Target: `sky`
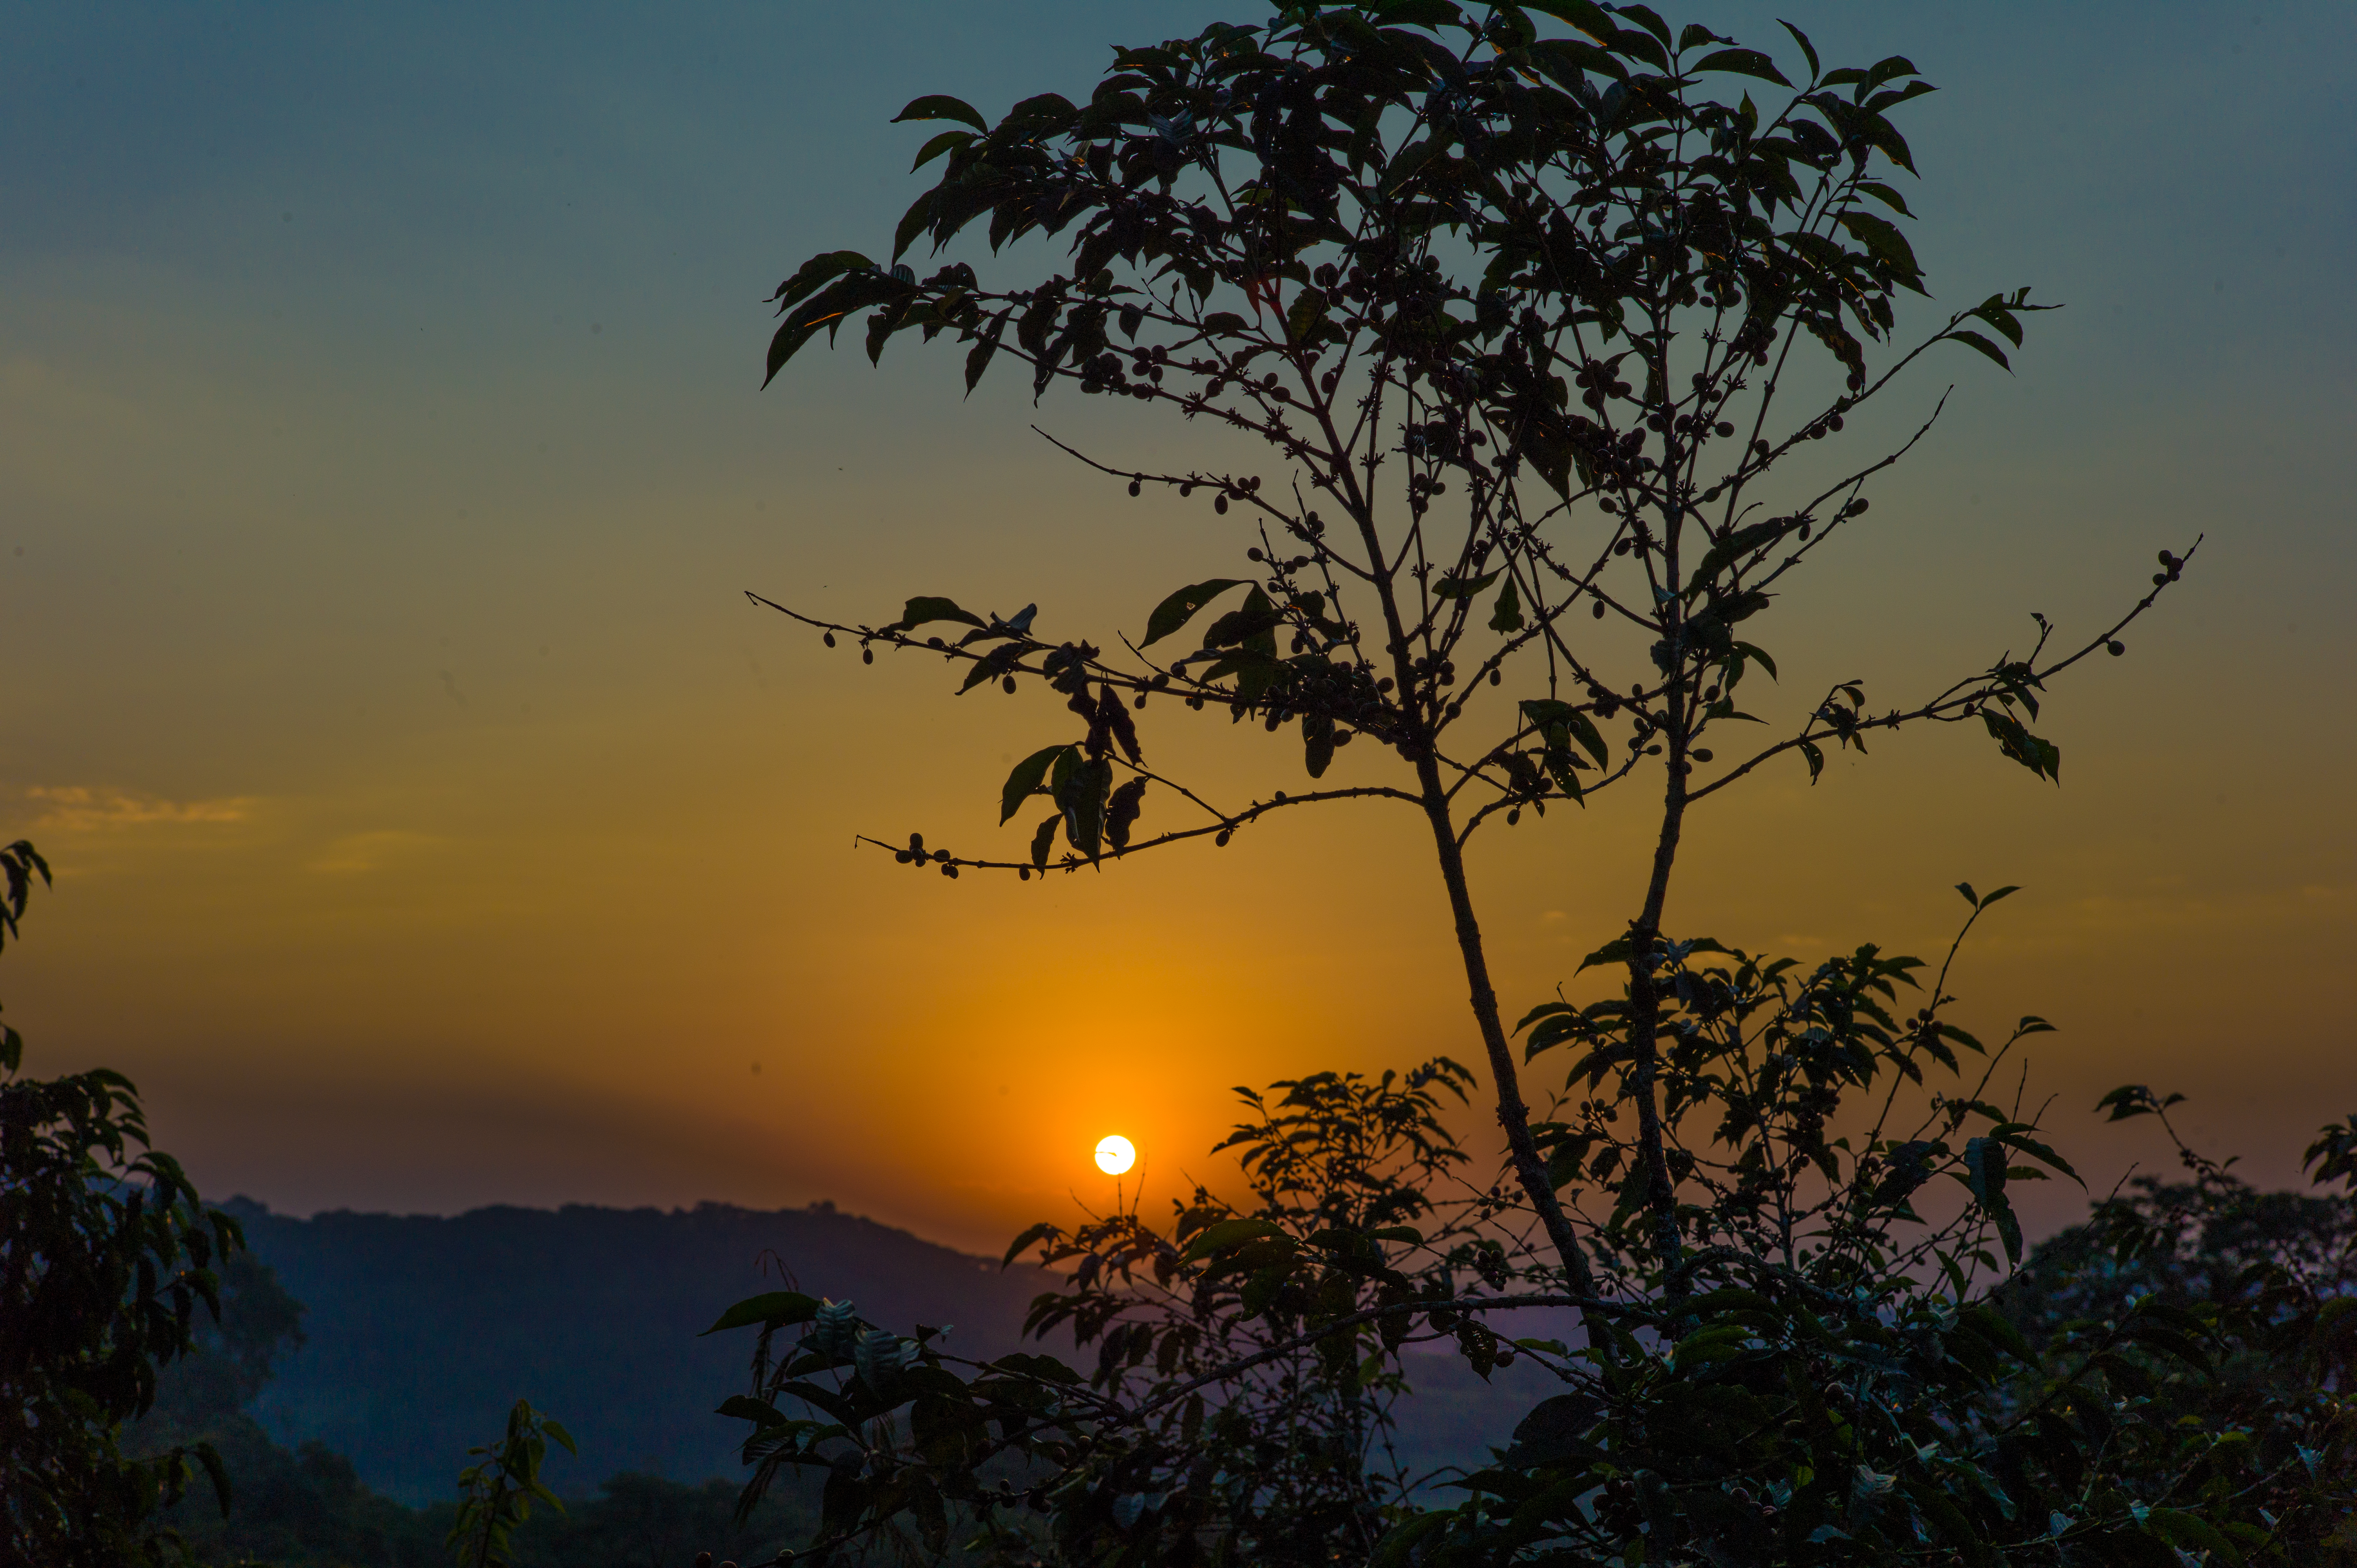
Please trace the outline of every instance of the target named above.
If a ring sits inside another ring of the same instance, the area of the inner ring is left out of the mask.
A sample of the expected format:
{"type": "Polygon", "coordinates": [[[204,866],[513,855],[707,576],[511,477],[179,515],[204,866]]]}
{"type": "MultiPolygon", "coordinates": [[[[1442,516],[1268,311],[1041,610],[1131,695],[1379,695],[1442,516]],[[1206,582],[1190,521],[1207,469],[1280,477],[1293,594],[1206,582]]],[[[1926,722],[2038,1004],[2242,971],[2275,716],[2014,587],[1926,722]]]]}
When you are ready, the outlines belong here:
{"type": "MultiPolygon", "coordinates": [[[[770,288],[813,252],[887,248],[926,127],[888,124],[918,93],[954,92],[993,113],[1039,91],[1084,95],[1108,47],[1262,16],[1204,4],[6,6],[0,69],[0,840],[30,835],[59,873],[0,966],[0,993],[37,1072],[118,1066],[203,1189],[279,1208],[450,1212],[490,1202],[836,1204],[974,1247],[1110,1196],[1088,1153],[1105,1132],[1135,1138],[1156,1201],[1213,1164],[1233,1084],[1480,1054],[1418,823],[1363,806],[1045,884],[910,876],[855,833],[1013,854],[995,808],[1007,762],[1067,736],[1051,698],[966,697],[930,661],[833,653],[741,591],[872,624],[935,592],[1106,642],[1178,584],[1238,572],[1245,536],[1175,497],[1134,500],[1056,456],[1031,424],[1132,463],[1187,462],[1192,432],[1091,399],[1030,400],[1009,376],[961,398],[957,349],[809,352],[761,392],[770,288]]],[[[2094,1098],[2126,1080],[2187,1093],[2187,1129],[2266,1183],[2292,1182],[2306,1136],[2357,1104],[2347,958],[2357,927],[2351,621],[2357,16],[2348,5],[1722,4],[1679,14],[1771,48],[1784,14],[1845,59],[1906,53],[1942,91],[1909,107],[1915,249],[1944,308],[2026,283],[2050,301],[2011,376],[1955,352],[1904,394],[1951,407],[1837,563],[1781,606],[1788,697],[1860,673],[1897,698],[2020,645],[2032,610],[2078,628],[2141,591],[2159,548],[2202,553],[2120,659],[2072,677],[2048,708],[2066,761],[2058,789],[1953,729],[1757,779],[1693,829],[1672,927],[1812,958],[1865,942],[1936,953],[1966,912],[1952,884],[2023,886],[1975,936],[1953,983],[1971,1027],[2046,1015],[2028,1092],[2098,1187],[2168,1154],[2147,1126],[2099,1124],[2094,1098]]],[[[1509,1014],[1545,997],[1623,920],[1640,886],[1646,814],[1634,799],[1489,836],[1472,867],[1509,1014]]],[[[1147,735],[1232,800],[1295,783],[1296,747],[1162,709],[1147,735]]]]}

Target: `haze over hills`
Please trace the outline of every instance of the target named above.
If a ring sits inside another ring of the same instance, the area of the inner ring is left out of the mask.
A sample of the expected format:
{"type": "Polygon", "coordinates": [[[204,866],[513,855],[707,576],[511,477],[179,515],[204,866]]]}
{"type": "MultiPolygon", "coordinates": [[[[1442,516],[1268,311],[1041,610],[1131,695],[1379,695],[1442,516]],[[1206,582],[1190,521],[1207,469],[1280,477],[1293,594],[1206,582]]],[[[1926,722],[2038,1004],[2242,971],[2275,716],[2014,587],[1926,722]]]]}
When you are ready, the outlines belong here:
{"type": "Polygon", "coordinates": [[[559,1416],[581,1444],[578,1460],[552,1453],[552,1481],[576,1490],[626,1468],[692,1481],[735,1474],[741,1425],[711,1413],[724,1397],[741,1391],[752,1339],[745,1333],[699,1337],[726,1306],[752,1294],[791,1286],[856,1304],[884,1324],[952,1323],[952,1342],[966,1355],[995,1355],[1017,1344],[1025,1306],[1043,1286],[1039,1271],[969,1256],[826,1206],[767,1212],[707,1203],[688,1210],[489,1208],[450,1218],[333,1212],[298,1220],[240,1197],[224,1206],[240,1218],[256,1253],[306,1307],[304,1347],[285,1358],[255,1412],[282,1443],[317,1438],[350,1457],[368,1487],[414,1504],[447,1496],[467,1447],[493,1436],[520,1396],[559,1416]]]}
{"type": "MultiPolygon", "coordinates": [[[[253,1410],[274,1437],[291,1446],[314,1438],[349,1457],[367,1487],[415,1506],[447,1498],[468,1447],[495,1436],[518,1397],[558,1416],[580,1443],[578,1458],[551,1451],[549,1480],[570,1496],[625,1469],[693,1483],[738,1476],[739,1424],[711,1412],[745,1381],[749,1333],[699,1337],[729,1304],[782,1284],[858,1305],[864,1316],[897,1327],[951,1323],[952,1348],[979,1359],[1017,1348],[1027,1305],[1047,1283],[1042,1270],[972,1256],[825,1205],[767,1212],[713,1203],[672,1211],[569,1206],[552,1211],[499,1206],[448,1218],[331,1211],[301,1220],[241,1197],[224,1206],[242,1219],[253,1251],[306,1308],[303,1348],[285,1357],[253,1410]]],[[[1483,1386],[1455,1356],[1415,1358],[1417,1396],[1403,1411],[1402,1447],[1417,1466],[1479,1460],[1547,1390],[1524,1363],[1483,1386]]]]}

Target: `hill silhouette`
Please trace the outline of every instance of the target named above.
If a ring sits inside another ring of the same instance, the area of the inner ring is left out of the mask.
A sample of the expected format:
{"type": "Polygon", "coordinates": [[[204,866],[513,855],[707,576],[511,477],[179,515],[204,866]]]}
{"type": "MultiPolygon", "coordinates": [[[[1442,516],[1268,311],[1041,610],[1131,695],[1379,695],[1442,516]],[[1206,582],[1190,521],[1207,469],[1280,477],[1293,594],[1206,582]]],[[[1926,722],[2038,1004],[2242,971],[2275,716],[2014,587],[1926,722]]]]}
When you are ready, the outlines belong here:
{"type": "MultiPolygon", "coordinates": [[[[983,1359],[1017,1348],[1026,1306],[1049,1283],[1042,1270],[973,1256],[826,1205],[767,1212],[709,1202],[686,1209],[492,1207],[449,1218],[330,1211],[304,1220],[240,1197],[224,1206],[242,1219],[255,1254],[305,1308],[303,1347],[284,1358],[252,1408],[270,1434],[290,1449],[313,1440],[347,1457],[362,1486],[415,1507],[447,1498],[467,1447],[495,1436],[518,1397],[558,1416],[580,1443],[578,1458],[551,1451],[548,1480],[571,1497],[626,1470],[692,1484],[742,1476],[735,1445],[744,1429],[712,1411],[744,1383],[750,1335],[699,1336],[729,1304],[781,1283],[857,1304],[864,1316],[897,1327],[950,1323],[958,1353],[983,1359]]],[[[1499,1370],[1486,1386],[1455,1355],[1412,1356],[1415,1397],[1402,1403],[1399,1449],[1415,1468],[1478,1461],[1549,1388],[1527,1364],[1499,1370]]]]}
{"type": "Polygon", "coordinates": [[[551,1453],[551,1484],[574,1494],[622,1469],[695,1482],[740,1473],[734,1444],[743,1427],[711,1412],[744,1381],[750,1335],[699,1336],[729,1304],[786,1282],[853,1302],[876,1322],[952,1324],[952,1346],[967,1355],[990,1356],[1016,1347],[1028,1301],[1044,1286],[1040,1271],[971,1256],[825,1205],[767,1212],[713,1203],[671,1211],[571,1206],[552,1211],[498,1206],[447,1218],[331,1211],[303,1220],[239,1197],[223,1206],[241,1219],[254,1251],[306,1308],[303,1347],[285,1359],[253,1408],[268,1430],[289,1446],[314,1438],[350,1458],[361,1480],[374,1491],[416,1505],[447,1497],[468,1446],[493,1437],[520,1396],[561,1417],[581,1445],[579,1459],[551,1453]]]}

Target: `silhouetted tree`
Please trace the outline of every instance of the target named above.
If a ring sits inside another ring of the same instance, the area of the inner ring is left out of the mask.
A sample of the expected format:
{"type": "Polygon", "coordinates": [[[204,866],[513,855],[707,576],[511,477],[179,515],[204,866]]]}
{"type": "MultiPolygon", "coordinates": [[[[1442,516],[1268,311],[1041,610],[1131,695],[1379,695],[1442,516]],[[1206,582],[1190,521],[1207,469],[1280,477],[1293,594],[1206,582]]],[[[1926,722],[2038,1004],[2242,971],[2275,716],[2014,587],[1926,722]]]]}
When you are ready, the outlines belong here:
{"type": "MultiPolygon", "coordinates": [[[[185,1556],[184,1542],[158,1517],[205,1470],[223,1512],[231,1496],[226,1474],[212,1445],[199,1440],[135,1458],[123,1452],[122,1427],[154,1403],[158,1369],[191,1353],[199,1309],[220,1316],[218,1264],[242,1246],[236,1221],[204,1206],[176,1160],[152,1148],[135,1087],[121,1074],[102,1069],[49,1080],[21,1078],[23,1039],[13,1027],[0,1029],[0,1563],[50,1565],[112,1565],[185,1556]]],[[[17,936],[34,877],[48,885],[49,867],[28,842],[0,849],[0,945],[17,936]]]]}
{"type": "MultiPolygon", "coordinates": [[[[1125,1563],[2176,1563],[2179,1552],[2286,1561],[2347,1498],[2351,1434],[2336,1402],[2270,1408],[2298,1429],[2291,1446],[2172,1458],[2112,1442],[2139,1355],[2203,1366],[2222,1325],[2151,1294],[2125,1302],[2076,1363],[2050,1365],[1991,1299],[2024,1248],[2007,1184],[2072,1168],[1990,1078],[2039,1018],[1986,1045],[1947,1020],[1946,972],[1872,947],[1810,967],[1672,932],[1667,906],[1689,813],[1781,758],[1816,778],[1827,754],[1911,725],[1968,724],[2037,779],[2060,779],[2061,750],[2033,728],[2047,682],[2119,641],[2192,555],[2163,550],[2149,588],[2107,624],[2067,639],[2040,616],[2029,647],[1891,703],[1857,679],[1777,705],[1772,612],[1798,573],[1867,512],[1869,487],[1931,432],[1943,399],[1925,399],[1911,432],[1846,461],[1827,443],[1944,343],[2005,364],[2036,309],[2017,287],[1905,336],[1900,310],[1925,280],[1903,231],[1913,158],[1893,116],[1931,87],[1905,58],[1832,70],[1788,27],[1794,65],[1637,5],[1375,0],[1120,50],[1084,103],[1043,92],[994,123],[955,97],[919,97],[899,118],[945,124],[917,156],[942,172],[900,220],[888,257],[823,252],[781,284],[769,373],[862,315],[871,360],[902,334],[960,343],[968,389],[1005,360],[1028,367],[1035,398],[1060,385],[1212,427],[1201,463],[1171,471],[1055,444],[1136,496],[1152,485],[1238,518],[1243,572],[1161,590],[1123,650],[926,593],[878,624],[838,622],[759,598],[839,644],[935,653],[975,688],[1044,686],[1070,714],[1062,738],[1035,732],[998,793],[1002,823],[1048,800],[1024,854],[958,855],[917,835],[874,840],[905,865],[1035,877],[1206,838],[1220,847],[1274,814],[1345,800],[1397,804],[1426,828],[1505,1150],[1498,1181],[1459,1184],[1424,1101],[1459,1070],[1437,1061],[1400,1084],[1300,1079],[1239,1131],[1257,1207],[1181,1204],[1167,1234],[1129,1215],[1025,1239],[1073,1273],[1039,1309],[1101,1352],[1093,1375],[1039,1356],[974,1364],[796,1292],[740,1303],[716,1327],[760,1327],[751,1391],[723,1408],[750,1422],[755,1485],[788,1466],[826,1471],[824,1552],[900,1530],[938,1552],[963,1509],[992,1560],[1125,1563]],[[1492,982],[1465,848],[1473,836],[1636,787],[1659,792],[1652,858],[1619,930],[1592,955],[1619,993],[1541,1003],[1512,1026],[1492,982]],[[1564,1382],[1450,1509],[1363,1474],[1404,1343],[1449,1337],[1479,1369],[1528,1356],[1564,1382]],[[1144,711],[1157,701],[1291,735],[1306,778],[1228,804],[1149,764],[1144,711]],[[1329,1146],[1383,1150],[1396,1189],[1371,1205],[1359,1161],[1308,1158],[1329,1146]],[[981,222],[990,249],[920,275],[903,252],[950,248],[981,222]],[[1575,1313],[1577,1335],[1511,1337],[1514,1312],[1575,1313]],[[1569,1055],[1561,1087],[1534,1109],[1525,1073],[1548,1050],[1569,1055]]],[[[1974,919],[2013,890],[1962,888],[1974,919]]]]}

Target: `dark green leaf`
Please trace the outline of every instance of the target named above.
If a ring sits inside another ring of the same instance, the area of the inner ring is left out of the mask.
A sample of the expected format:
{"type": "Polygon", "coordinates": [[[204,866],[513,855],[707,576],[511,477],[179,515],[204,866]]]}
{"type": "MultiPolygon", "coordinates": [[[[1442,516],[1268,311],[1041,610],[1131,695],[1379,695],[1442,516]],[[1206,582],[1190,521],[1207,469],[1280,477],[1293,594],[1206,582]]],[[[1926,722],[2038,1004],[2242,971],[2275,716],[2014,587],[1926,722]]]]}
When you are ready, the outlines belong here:
{"type": "Polygon", "coordinates": [[[820,1302],[799,1292],[773,1292],[743,1300],[726,1310],[711,1327],[702,1332],[706,1335],[757,1324],[787,1325],[809,1321],[815,1316],[820,1302]]]}
{"type": "Polygon", "coordinates": [[[917,120],[956,120],[971,125],[977,131],[987,133],[990,127],[979,112],[959,99],[946,95],[934,94],[920,97],[909,103],[891,122],[895,124],[917,120]]]}
{"type": "Polygon", "coordinates": [[[1716,71],[1738,74],[1768,81],[1787,88],[1792,85],[1763,51],[1738,48],[1719,50],[1695,62],[1686,69],[1692,72],[1716,71]]]}
{"type": "Polygon", "coordinates": [[[1139,647],[1148,646],[1183,628],[1193,616],[1221,594],[1245,582],[1239,579],[1211,579],[1182,588],[1167,596],[1150,615],[1146,635],[1139,647]]]}
{"type": "Polygon", "coordinates": [[[1503,633],[1510,633],[1523,629],[1525,624],[1520,607],[1516,584],[1510,575],[1501,591],[1489,624],[1491,629],[1503,633]]]}
{"type": "Polygon", "coordinates": [[[1907,277],[1919,276],[1921,270],[1904,236],[1897,227],[1887,220],[1867,213],[1854,211],[1841,214],[1837,221],[1865,245],[1870,252],[1907,277]]]}
{"type": "Polygon", "coordinates": [[[1197,1261],[1259,1239],[1288,1239],[1282,1229],[1267,1220],[1247,1218],[1236,1218],[1214,1223],[1194,1236],[1181,1256],[1188,1262],[1197,1261]]]}
{"type": "Polygon", "coordinates": [[[1985,337],[1970,330],[1953,329],[1943,335],[1946,339],[1959,342],[1988,357],[2001,367],[2010,371],[2009,361],[2003,350],[1985,337]]]}
{"type": "Polygon", "coordinates": [[[1500,576],[1500,571],[1493,571],[1470,580],[1460,579],[1454,576],[1446,576],[1433,589],[1434,596],[1442,599],[1455,599],[1469,598],[1479,594],[1500,576]]]}
{"type": "Polygon", "coordinates": [[[1913,216],[1900,192],[1886,184],[1876,182],[1864,182],[1857,187],[1860,192],[1868,196],[1907,217],[1913,216]]]}
{"type": "Polygon", "coordinates": [[[1001,824],[1016,814],[1025,800],[1040,792],[1049,768],[1061,756],[1075,750],[1070,744],[1046,747],[1028,757],[1015,766],[1003,785],[1001,824]]]}
{"type": "Polygon", "coordinates": [[[948,131],[937,134],[924,144],[911,166],[911,172],[942,154],[969,145],[974,138],[971,133],[960,131],[948,131]]]}
{"type": "Polygon", "coordinates": [[[1335,751],[1335,727],[1331,717],[1321,714],[1304,715],[1301,725],[1305,748],[1305,766],[1311,779],[1321,778],[1330,764],[1335,751]]]}
{"type": "Polygon", "coordinates": [[[878,629],[887,632],[905,631],[920,625],[942,621],[952,621],[977,628],[985,627],[985,622],[947,597],[921,596],[909,598],[900,619],[878,629]]]}
{"type": "Polygon", "coordinates": [[[2244,1556],[2224,1534],[2198,1514],[2175,1509],[2155,1508],[2144,1519],[2145,1527],[2174,1547],[2212,1552],[2228,1563],[2241,1565],[2244,1556]]]}
{"type": "Polygon", "coordinates": [[[767,1402],[743,1395],[735,1395],[726,1399],[714,1413],[726,1417],[748,1420],[762,1427],[786,1424],[788,1419],[767,1402]]]}
{"type": "Polygon", "coordinates": [[[1821,72],[1819,58],[1807,36],[1791,23],[1780,19],[1780,23],[1797,43],[1808,62],[1813,79],[1821,72]]]}

